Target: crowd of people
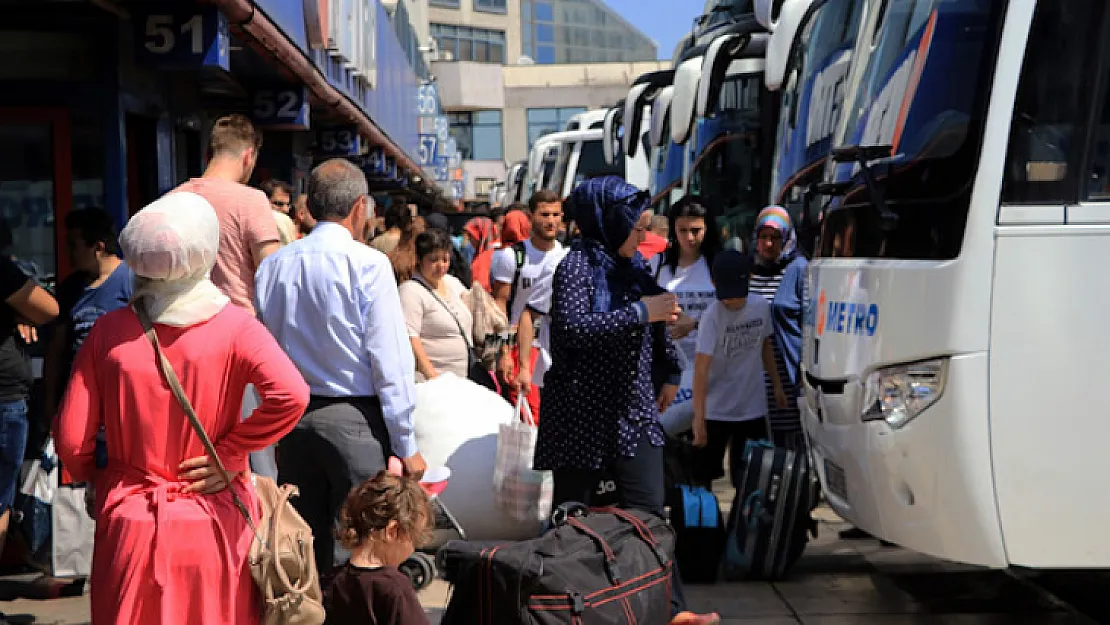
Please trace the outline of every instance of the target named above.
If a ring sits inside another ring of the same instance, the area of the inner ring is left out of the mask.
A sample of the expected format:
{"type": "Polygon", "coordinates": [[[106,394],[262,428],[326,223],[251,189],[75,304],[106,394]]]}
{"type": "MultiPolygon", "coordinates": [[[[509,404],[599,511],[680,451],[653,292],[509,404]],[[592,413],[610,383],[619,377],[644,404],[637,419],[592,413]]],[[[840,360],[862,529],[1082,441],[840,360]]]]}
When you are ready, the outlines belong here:
{"type": "MultiPolygon", "coordinates": [[[[248,187],[261,147],[261,135],[244,116],[232,114],[215,122],[207,170],[136,213],[117,236],[111,217],[96,208],[73,212],[64,223],[73,272],[52,296],[9,259],[0,257],[0,325],[6,333],[0,347],[0,542],[5,534],[25,449],[30,373],[24,346],[39,325],[55,323],[44,370],[46,405],[59,458],[70,480],[95,486],[92,609],[94,623],[250,623],[259,621],[258,595],[245,564],[253,534],[235,507],[233,493],[260,513],[250,480],[252,472],[298,486],[297,509],[313,531],[315,562],[328,585],[329,622],[423,623],[411,587],[395,570],[433,522],[418,480],[427,468],[414,434],[415,385],[448,373],[489,387],[513,404],[523,395],[540,425],[534,468],[553,471],[556,504],[589,500],[601,474],[615,480],[621,504],[663,514],[663,448],[669,431],[660,424],[683,384],[691,386],[693,411],[685,425],[700,453],[696,472],[706,481],[722,476],[726,450],[767,435],[766,418],[789,432],[798,384],[804,258],[796,253],[789,215],[777,206],[760,212],[748,253],[723,247],[714,207],[691,195],[655,216],[648,195],[614,176],[585,181],[568,199],[540,190],[526,203],[472,218],[455,234],[441,214],[419,215],[414,205],[393,201],[379,220],[362,170],[344,159],[331,159],[312,169],[304,195],[279,181],[248,187]],[[198,440],[165,383],[138,315],[140,307],[152,319],[156,336],[232,478],[229,483],[198,440]]],[[[688,613],[677,581],[674,596],[675,623],[714,623],[717,616],[688,613]]]]}

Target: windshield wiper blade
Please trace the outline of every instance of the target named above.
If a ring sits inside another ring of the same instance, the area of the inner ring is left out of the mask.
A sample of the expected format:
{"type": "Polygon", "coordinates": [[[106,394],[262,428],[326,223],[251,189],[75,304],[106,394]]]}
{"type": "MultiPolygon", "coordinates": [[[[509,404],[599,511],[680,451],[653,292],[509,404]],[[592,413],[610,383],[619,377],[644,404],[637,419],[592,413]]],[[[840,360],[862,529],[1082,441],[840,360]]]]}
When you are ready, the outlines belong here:
{"type": "Polygon", "coordinates": [[[896,227],[899,217],[886,205],[884,190],[877,180],[870,164],[871,161],[889,157],[892,152],[892,145],[849,145],[832,149],[831,156],[833,161],[839,163],[847,163],[854,162],[859,165],[869,192],[871,203],[877,214],[879,228],[885,232],[890,232],[896,227]]]}
{"type": "Polygon", "coordinates": [[[844,196],[850,188],[855,185],[850,181],[843,181],[841,182],[822,182],[811,186],[810,191],[816,194],[831,196],[844,196]]]}

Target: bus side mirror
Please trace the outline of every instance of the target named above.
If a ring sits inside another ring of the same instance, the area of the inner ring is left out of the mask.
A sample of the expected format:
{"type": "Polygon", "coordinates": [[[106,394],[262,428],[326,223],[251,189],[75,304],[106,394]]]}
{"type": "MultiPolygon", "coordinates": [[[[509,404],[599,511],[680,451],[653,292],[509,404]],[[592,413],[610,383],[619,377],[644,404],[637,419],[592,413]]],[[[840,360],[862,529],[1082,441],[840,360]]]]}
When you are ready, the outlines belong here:
{"type": "Polygon", "coordinates": [[[771,17],[773,0],[754,0],[753,7],[755,18],[758,23],[769,31],[773,32],[774,28],[774,24],[771,17]]]}

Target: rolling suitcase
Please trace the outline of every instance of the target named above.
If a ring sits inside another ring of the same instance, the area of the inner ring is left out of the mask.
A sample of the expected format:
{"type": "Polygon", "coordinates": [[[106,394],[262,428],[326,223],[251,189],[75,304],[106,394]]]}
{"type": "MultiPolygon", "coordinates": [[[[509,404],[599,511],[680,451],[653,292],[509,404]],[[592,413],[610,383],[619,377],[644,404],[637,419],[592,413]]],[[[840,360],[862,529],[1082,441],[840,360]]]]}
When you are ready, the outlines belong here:
{"type": "Polygon", "coordinates": [[[808,454],[804,451],[777,447],[764,440],[747,442],[744,451],[745,470],[729,518],[723,568],[725,577],[730,580],[751,579],[772,580],[782,578],[801,556],[810,535],[816,536],[816,523],[810,514],[816,505],[819,487],[809,466],[808,454]]]}

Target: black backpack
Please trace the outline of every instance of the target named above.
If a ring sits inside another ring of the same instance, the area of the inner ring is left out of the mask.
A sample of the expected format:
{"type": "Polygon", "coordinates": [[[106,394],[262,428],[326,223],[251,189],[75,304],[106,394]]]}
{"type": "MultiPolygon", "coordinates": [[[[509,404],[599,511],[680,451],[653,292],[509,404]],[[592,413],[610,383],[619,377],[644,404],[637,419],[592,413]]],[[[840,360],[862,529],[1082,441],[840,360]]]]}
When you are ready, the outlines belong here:
{"type": "Polygon", "coordinates": [[[526,259],[526,250],[524,242],[520,241],[512,245],[515,261],[515,269],[513,278],[510,289],[510,294],[506,304],[506,314],[511,316],[518,289],[518,284],[520,280],[521,271],[526,259]]]}
{"type": "Polygon", "coordinates": [[[537,539],[505,544],[451,541],[440,550],[438,568],[455,587],[441,624],[446,625],[597,625],[632,622],[642,625],[668,625],[671,618],[672,555],[675,544],[674,533],[664,520],[647,512],[612,508],[588,509],[579,504],[566,504],[555,511],[552,529],[537,539]]]}

